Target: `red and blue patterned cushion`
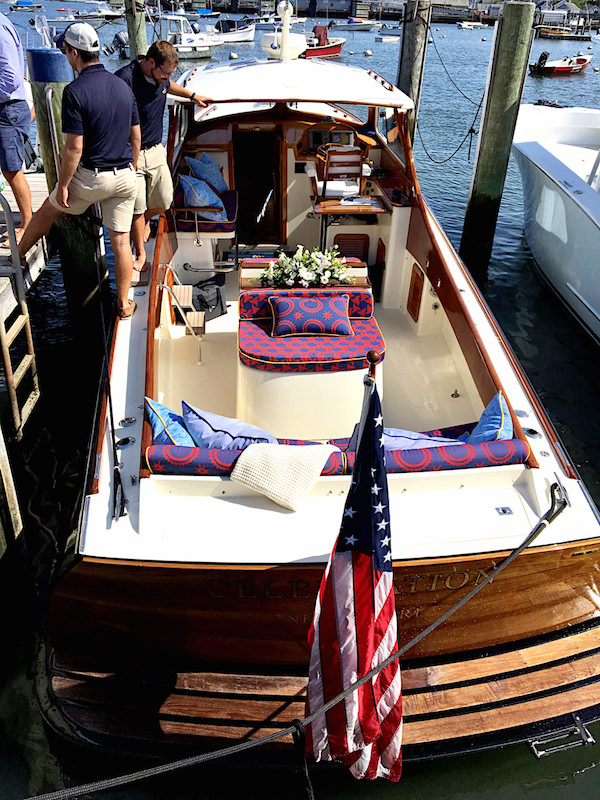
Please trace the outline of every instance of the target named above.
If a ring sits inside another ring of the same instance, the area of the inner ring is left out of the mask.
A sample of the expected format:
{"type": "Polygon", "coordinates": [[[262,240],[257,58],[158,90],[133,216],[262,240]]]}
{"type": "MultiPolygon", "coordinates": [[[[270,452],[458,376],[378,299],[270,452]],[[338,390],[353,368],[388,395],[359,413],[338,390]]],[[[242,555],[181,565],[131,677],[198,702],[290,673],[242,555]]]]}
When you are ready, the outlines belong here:
{"type": "Polygon", "coordinates": [[[273,315],[273,323],[271,335],[275,337],[302,336],[352,336],[353,332],[348,315],[348,294],[323,297],[315,295],[310,297],[276,296],[269,297],[269,302],[273,315]]]}
{"type": "MultiPolygon", "coordinates": [[[[530,452],[527,442],[520,439],[494,441],[473,445],[462,443],[443,447],[420,450],[389,451],[385,453],[386,471],[390,473],[424,472],[446,470],[467,469],[514,464],[526,462],[530,452]]],[[[169,445],[151,445],[146,452],[147,465],[153,474],[170,474],[226,476],[230,474],[241,451],[212,449],[169,445]]],[[[322,475],[334,475],[351,474],[356,453],[337,451],[331,454],[322,471],[322,475]]]]}
{"type": "Polygon", "coordinates": [[[368,369],[367,353],[371,350],[376,350],[384,357],[385,343],[375,318],[352,320],[353,336],[323,336],[319,335],[275,338],[270,335],[272,324],[270,319],[240,320],[238,334],[239,358],[244,365],[260,370],[285,373],[334,372],[363,369],[368,369]]]}
{"type": "Polygon", "coordinates": [[[270,287],[251,289],[242,291],[239,298],[239,319],[251,319],[272,318],[272,312],[269,303],[270,297],[297,297],[310,298],[316,295],[320,298],[343,295],[348,295],[348,314],[350,319],[361,318],[370,318],[373,314],[373,295],[369,289],[348,286],[343,287],[333,287],[324,289],[304,288],[277,289],[270,287]]]}

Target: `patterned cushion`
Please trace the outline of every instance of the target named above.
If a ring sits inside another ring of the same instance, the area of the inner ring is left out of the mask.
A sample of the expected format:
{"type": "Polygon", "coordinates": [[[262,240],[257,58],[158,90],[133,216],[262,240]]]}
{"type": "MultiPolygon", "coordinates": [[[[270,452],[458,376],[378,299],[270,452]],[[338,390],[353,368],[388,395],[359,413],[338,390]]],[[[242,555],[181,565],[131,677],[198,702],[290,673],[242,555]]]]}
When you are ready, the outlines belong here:
{"type": "Polygon", "coordinates": [[[328,372],[365,369],[370,366],[366,356],[369,350],[377,350],[384,359],[385,343],[375,318],[353,320],[352,324],[354,336],[300,336],[288,338],[273,338],[270,334],[272,325],[270,319],[262,320],[240,320],[238,334],[239,355],[241,363],[260,370],[278,372],[328,372]]]}
{"type": "Polygon", "coordinates": [[[198,409],[182,401],[183,419],[188,432],[192,436],[194,444],[202,448],[215,448],[241,451],[253,443],[277,443],[276,438],[267,432],[246,422],[198,409]]]}
{"type": "MultiPolygon", "coordinates": [[[[240,293],[239,304],[239,313],[240,319],[251,319],[272,318],[272,312],[269,302],[270,296],[283,297],[314,297],[316,292],[310,288],[276,289],[270,287],[245,290],[240,293]]],[[[373,296],[369,289],[344,286],[317,290],[318,298],[323,298],[332,296],[347,295],[349,299],[348,304],[348,314],[350,319],[361,318],[370,318],[373,314],[373,296]]]]}
{"type": "MultiPolygon", "coordinates": [[[[440,436],[431,436],[421,433],[402,429],[388,428],[383,428],[383,446],[385,451],[419,449],[456,444],[456,439],[447,438],[440,436]]],[[[357,443],[359,426],[357,423],[346,449],[352,451],[357,449],[357,443]]]]}
{"type": "Polygon", "coordinates": [[[491,441],[512,439],[513,435],[513,425],[507,403],[500,390],[490,402],[482,414],[479,421],[473,430],[464,440],[470,444],[474,444],[491,441]]]}
{"type": "Polygon", "coordinates": [[[203,152],[200,159],[189,157],[185,159],[194,177],[204,180],[220,195],[230,188],[224,178],[220,168],[216,162],[209,156],[203,152]]]}
{"type": "Polygon", "coordinates": [[[277,337],[317,335],[324,336],[352,336],[353,332],[348,315],[348,294],[324,297],[312,296],[313,297],[271,296],[269,301],[273,314],[273,323],[271,335],[277,337]]]}
{"type": "Polygon", "coordinates": [[[205,180],[198,179],[192,176],[180,175],[179,180],[182,187],[185,199],[185,205],[188,207],[202,210],[198,212],[201,217],[212,221],[223,222],[227,220],[227,217],[224,205],[220,198],[205,180]]]}
{"type": "Polygon", "coordinates": [[[148,418],[152,427],[153,441],[154,444],[169,444],[187,446],[194,446],[194,441],[187,430],[182,416],[176,413],[167,407],[147,397],[145,399],[148,418]]]}
{"type": "MultiPolygon", "coordinates": [[[[226,213],[226,221],[211,221],[204,219],[194,220],[195,211],[178,211],[174,214],[177,230],[181,232],[189,232],[212,233],[234,233],[236,225],[238,201],[238,193],[234,190],[227,190],[221,197],[226,213]]],[[[185,204],[185,198],[179,180],[175,186],[174,203],[174,208],[182,208],[185,204]]]]}
{"type": "MultiPolygon", "coordinates": [[[[463,444],[420,450],[388,451],[385,455],[387,473],[423,472],[487,467],[522,463],[526,462],[530,451],[526,441],[514,439],[473,445],[463,444]]],[[[173,474],[228,476],[241,451],[213,449],[167,445],[151,445],[145,453],[149,470],[155,474],[173,474]]],[[[356,453],[337,451],[331,454],[322,471],[321,475],[334,475],[351,474],[356,453]]]]}

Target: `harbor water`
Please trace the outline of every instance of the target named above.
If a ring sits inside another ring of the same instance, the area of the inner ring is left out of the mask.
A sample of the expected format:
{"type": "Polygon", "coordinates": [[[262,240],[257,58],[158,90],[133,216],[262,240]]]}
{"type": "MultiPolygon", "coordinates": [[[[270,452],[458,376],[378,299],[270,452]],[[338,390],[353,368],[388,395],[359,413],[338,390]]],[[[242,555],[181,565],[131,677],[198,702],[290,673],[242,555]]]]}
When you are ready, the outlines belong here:
{"type": "MultiPolygon", "coordinates": [[[[42,400],[21,445],[17,477],[26,525],[19,548],[8,563],[0,564],[0,620],[3,644],[0,665],[0,800],[17,800],[72,785],[48,749],[34,699],[32,667],[36,631],[43,622],[45,601],[64,540],[75,527],[100,359],[87,346],[86,338],[70,328],[59,266],[46,269],[29,298],[39,363],[42,400]]],[[[595,500],[600,505],[599,348],[579,328],[537,276],[524,236],[520,176],[511,158],[487,280],[480,287],[595,500]]],[[[469,129],[479,130],[475,114],[484,91],[494,30],[462,30],[451,24],[433,24],[428,49],[414,155],[423,192],[455,247],[459,245],[475,155],[476,135],[468,136],[469,129]]],[[[404,797],[419,800],[571,800],[600,798],[600,744],[573,749],[537,760],[525,745],[407,767],[399,784],[356,782],[343,770],[315,771],[313,779],[317,800],[375,800],[404,797]]],[[[156,782],[149,781],[89,796],[117,800],[183,800],[240,797],[266,799],[303,797],[301,777],[291,772],[249,773],[218,766],[156,782]]],[[[531,60],[547,49],[551,59],[582,52],[593,52],[592,66],[583,74],[550,78],[526,77],[523,102],[542,100],[597,108],[600,94],[600,42],[560,42],[537,40],[533,45],[531,60]]],[[[374,70],[395,84],[400,43],[376,42],[373,32],[348,32],[342,61],[374,70]]],[[[262,57],[258,30],[255,43],[223,45],[210,61],[262,57]]],[[[41,45],[26,13],[9,14],[30,48],[41,45]]],[[[109,25],[99,30],[101,43],[108,43],[124,25],[109,25]]],[[[59,16],[59,2],[44,3],[47,17],[59,16]]],[[[394,537],[414,535],[393,519],[394,537]]],[[[127,62],[102,57],[112,72],[127,62]]],[[[600,724],[590,728],[600,742],[600,724]]],[[[7,13],[9,4],[0,2],[0,11],[7,13]]]]}

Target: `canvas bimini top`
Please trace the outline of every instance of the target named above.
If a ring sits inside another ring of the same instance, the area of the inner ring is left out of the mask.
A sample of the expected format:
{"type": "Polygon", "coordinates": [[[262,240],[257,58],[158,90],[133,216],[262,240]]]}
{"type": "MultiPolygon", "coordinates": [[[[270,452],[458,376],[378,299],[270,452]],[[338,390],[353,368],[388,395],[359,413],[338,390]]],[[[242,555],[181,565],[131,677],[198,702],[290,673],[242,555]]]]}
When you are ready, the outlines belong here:
{"type": "Polygon", "coordinates": [[[218,102],[318,102],[393,107],[408,111],[414,108],[414,102],[397,88],[373,71],[314,59],[300,59],[287,61],[246,61],[194,68],[181,76],[180,83],[190,90],[211,98],[218,102]]]}

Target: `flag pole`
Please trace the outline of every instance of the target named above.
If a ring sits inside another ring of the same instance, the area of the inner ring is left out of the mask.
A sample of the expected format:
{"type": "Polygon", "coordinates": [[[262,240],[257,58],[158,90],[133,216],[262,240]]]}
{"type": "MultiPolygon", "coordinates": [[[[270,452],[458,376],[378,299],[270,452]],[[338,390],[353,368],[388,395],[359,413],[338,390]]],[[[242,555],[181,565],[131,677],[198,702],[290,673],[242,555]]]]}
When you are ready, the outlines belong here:
{"type": "Polygon", "coordinates": [[[367,352],[367,359],[369,363],[368,373],[364,376],[363,381],[365,387],[361,414],[359,424],[359,429],[356,446],[356,451],[358,451],[359,446],[363,433],[367,417],[369,411],[370,401],[375,385],[375,378],[376,366],[381,360],[381,354],[377,351],[372,350],[367,352]]]}

